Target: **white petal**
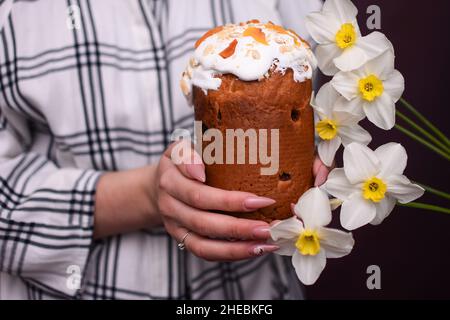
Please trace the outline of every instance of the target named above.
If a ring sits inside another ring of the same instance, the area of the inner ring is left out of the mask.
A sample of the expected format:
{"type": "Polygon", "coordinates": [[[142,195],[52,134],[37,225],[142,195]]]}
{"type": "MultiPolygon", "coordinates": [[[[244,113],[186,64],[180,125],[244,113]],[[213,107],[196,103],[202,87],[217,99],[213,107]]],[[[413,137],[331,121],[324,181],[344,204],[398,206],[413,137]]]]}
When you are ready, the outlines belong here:
{"type": "Polygon", "coordinates": [[[327,167],[331,167],[332,165],[337,151],[341,145],[341,139],[338,135],[334,139],[330,140],[323,140],[319,143],[318,148],[318,152],[319,156],[322,161],[327,167]]]}
{"type": "Polygon", "coordinates": [[[292,263],[295,269],[297,275],[299,279],[303,284],[307,285],[311,285],[315,283],[319,277],[326,265],[326,258],[325,253],[322,249],[317,255],[313,256],[307,256],[301,255],[297,250],[294,254],[292,258],[292,263]]]}
{"type": "Polygon", "coordinates": [[[359,92],[358,85],[360,79],[356,73],[350,72],[338,72],[331,81],[331,83],[336,90],[343,96],[348,100],[351,100],[358,96],[359,92]]]}
{"type": "Polygon", "coordinates": [[[362,182],[377,175],[380,170],[380,163],[374,152],[366,146],[358,143],[350,143],[344,150],[344,167],[345,173],[350,183],[354,184],[362,182]]]}
{"type": "Polygon", "coordinates": [[[354,230],[359,228],[365,225],[370,223],[375,218],[376,214],[376,208],[373,202],[364,199],[361,193],[356,193],[351,196],[349,200],[343,202],[341,209],[340,218],[341,225],[348,230],[354,230]]]}
{"type": "Polygon", "coordinates": [[[358,96],[353,99],[349,101],[345,98],[344,97],[340,97],[337,101],[334,107],[335,112],[336,111],[342,111],[352,113],[361,117],[361,119],[365,118],[365,114],[363,108],[364,103],[361,97],[359,96],[358,96]]]}
{"type": "MultiPolygon", "coordinates": [[[[357,42],[355,46],[361,49],[364,53],[366,57],[366,61],[362,64],[364,64],[368,61],[373,59],[379,56],[383,53],[389,50],[393,52],[394,50],[392,43],[389,41],[385,35],[377,31],[376,31],[364,37],[358,38],[357,42]]],[[[358,68],[361,66],[357,67],[358,68]]]]}
{"type": "Polygon", "coordinates": [[[358,13],[356,6],[349,0],[326,0],[322,8],[322,11],[332,14],[339,19],[340,24],[348,23],[354,21],[358,13]]]}
{"type": "Polygon", "coordinates": [[[376,215],[374,219],[372,220],[371,224],[374,225],[378,225],[380,224],[387,218],[394,208],[396,204],[396,199],[388,195],[380,202],[375,204],[376,210],[376,215]]]}
{"type": "Polygon", "coordinates": [[[314,111],[315,121],[316,123],[318,120],[322,120],[330,117],[327,116],[327,109],[324,108],[317,103],[315,92],[313,91],[311,95],[311,99],[310,104],[314,111]]]}
{"type": "Polygon", "coordinates": [[[361,115],[345,111],[338,110],[333,113],[333,117],[338,123],[339,127],[346,126],[351,126],[355,125],[359,122],[365,117],[361,115]]]}
{"type": "Polygon", "coordinates": [[[268,244],[278,245],[277,246],[281,249],[279,249],[275,252],[277,255],[286,256],[293,256],[297,249],[295,245],[295,243],[297,239],[280,239],[282,240],[274,241],[270,241],[269,239],[268,244]]]}
{"type": "Polygon", "coordinates": [[[312,188],[303,194],[294,208],[295,213],[302,219],[304,224],[305,228],[310,229],[308,228],[315,229],[314,228],[328,225],[331,221],[331,211],[329,201],[327,194],[318,188],[312,188]]]}
{"type": "Polygon", "coordinates": [[[388,177],[392,175],[402,175],[407,165],[407,161],[408,157],[405,148],[401,144],[397,143],[388,143],[379,147],[374,151],[381,164],[381,170],[379,175],[382,177],[388,177]]]}
{"type": "Polygon", "coordinates": [[[313,103],[315,102],[312,102],[311,105],[314,111],[314,119],[315,124],[320,121],[326,119],[330,118],[325,114],[325,110],[314,104],[313,103]]]}
{"type": "Polygon", "coordinates": [[[325,109],[321,107],[316,103],[315,93],[313,90],[312,94],[310,104],[314,111],[316,121],[321,120],[325,118],[327,118],[325,109]]]}
{"type": "Polygon", "coordinates": [[[303,229],[303,223],[297,219],[297,217],[294,217],[281,221],[270,227],[270,231],[271,237],[274,241],[278,241],[280,239],[288,239],[297,238],[303,229]]]}
{"type": "Polygon", "coordinates": [[[331,118],[332,116],[333,107],[336,102],[340,96],[339,94],[333,87],[330,83],[325,83],[318,92],[316,96],[314,101],[315,105],[316,105],[323,110],[323,111],[327,116],[327,117],[331,118]]]}
{"type": "Polygon", "coordinates": [[[350,143],[355,142],[365,145],[369,144],[371,142],[372,138],[369,132],[364,129],[359,125],[354,125],[352,126],[343,126],[339,128],[339,134],[342,140],[342,142],[345,147],[349,145],[350,143]]]}
{"type": "Polygon", "coordinates": [[[404,78],[400,72],[396,70],[394,70],[383,83],[384,89],[387,94],[390,95],[393,101],[396,102],[400,99],[404,91],[405,87],[405,82],[404,78]]]}
{"type": "Polygon", "coordinates": [[[343,202],[344,201],[336,198],[332,198],[334,199],[330,199],[330,206],[332,211],[336,210],[337,209],[342,205],[343,202]]]}
{"type": "Polygon", "coordinates": [[[306,16],[305,21],[305,25],[308,32],[317,44],[330,43],[335,41],[336,34],[340,27],[339,21],[333,16],[329,14],[325,13],[314,12],[306,16]]]}
{"type": "Polygon", "coordinates": [[[424,189],[418,185],[412,184],[410,180],[405,176],[401,175],[394,175],[386,179],[386,181],[388,186],[387,190],[388,194],[396,198],[399,202],[403,204],[411,202],[421,197],[424,193],[424,189]]]}
{"type": "Polygon", "coordinates": [[[370,121],[378,127],[385,130],[389,130],[393,128],[396,120],[395,111],[396,110],[394,101],[392,99],[385,91],[381,96],[377,98],[371,103],[366,102],[363,106],[364,111],[370,121]]]}
{"type": "Polygon", "coordinates": [[[344,232],[340,230],[327,228],[320,228],[319,231],[320,242],[321,246],[325,249],[326,257],[329,258],[340,258],[349,254],[354,246],[354,241],[353,237],[351,233],[344,232]]]}
{"type": "Polygon", "coordinates": [[[387,49],[386,51],[373,59],[368,61],[365,66],[365,68],[367,75],[373,74],[382,80],[386,80],[390,76],[394,70],[394,65],[395,57],[393,51],[387,49]]]}
{"type": "Polygon", "coordinates": [[[360,190],[354,185],[350,183],[345,175],[344,169],[340,168],[336,168],[331,171],[325,184],[324,185],[324,189],[333,196],[341,200],[348,200],[354,193],[360,190]]]}
{"type": "Polygon", "coordinates": [[[321,44],[316,47],[315,53],[318,63],[319,68],[325,75],[330,76],[335,74],[340,70],[335,66],[334,59],[341,55],[342,51],[334,42],[329,44],[321,44]]]}
{"type": "Polygon", "coordinates": [[[335,64],[338,69],[346,72],[358,69],[360,68],[369,61],[377,57],[388,50],[393,50],[392,44],[389,41],[384,34],[376,31],[364,37],[358,38],[356,43],[354,46],[347,49],[343,52],[341,56],[337,57],[334,61],[335,64]]]}
{"type": "Polygon", "coordinates": [[[348,48],[343,51],[341,55],[340,55],[334,59],[334,63],[337,68],[342,71],[347,72],[358,69],[368,61],[367,56],[363,49],[355,45],[352,47],[348,48]]]}

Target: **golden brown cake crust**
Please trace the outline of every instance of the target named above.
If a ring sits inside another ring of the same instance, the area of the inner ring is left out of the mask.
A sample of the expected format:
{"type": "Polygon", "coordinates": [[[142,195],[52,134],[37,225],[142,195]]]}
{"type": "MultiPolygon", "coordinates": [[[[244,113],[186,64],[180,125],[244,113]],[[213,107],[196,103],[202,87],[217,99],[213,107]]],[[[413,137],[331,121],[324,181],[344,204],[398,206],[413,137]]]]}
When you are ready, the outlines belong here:
{"type": "MultiPolygon", "coordinates": [[[[260,168],[268,165],[234,164],[214,164],[206,166],[207,185],[227,190],[234,190],[250,192],[262,196],[269,197],[277,201],[274,205],[251,213],[236,213],[232,214],[240,217],[268,221],[285,219],[292,216],[290,207],[291,203],[296,203],[301,195],[311,187],[313,179],[312,174],[312,169],[314,154],[314,139],[313,112],[310,106],[310,101],[312,88],[311,81],[294,82],[292,70],[287,70],[285,74],[274,73],[260,81],[242,81],[230,74],[220,76],[222,82],[219,90],[209,90],[207,95],[198,87],[193,88],[193,101],[195,108],[195,119],[202,122],[208,128],[215,128],[220,130],[225,138],[225,129],[279,129],[280,138],[279,143],[279,173],[272,176],[264,176],[260,174],[260,168]]],[[[246,148],[248,156],[248,142],[246,148]]],[[[209,143],[205,142],[203,148],[209,143]]]]}

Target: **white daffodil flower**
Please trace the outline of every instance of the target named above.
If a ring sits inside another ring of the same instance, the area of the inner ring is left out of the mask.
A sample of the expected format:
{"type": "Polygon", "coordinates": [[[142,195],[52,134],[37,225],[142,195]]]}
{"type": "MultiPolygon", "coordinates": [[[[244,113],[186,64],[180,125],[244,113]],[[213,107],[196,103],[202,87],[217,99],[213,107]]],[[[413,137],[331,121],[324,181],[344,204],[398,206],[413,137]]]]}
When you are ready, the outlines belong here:
{"type": "Polygon", "coordinates": [[[350,253],[354,245],[354,240],[352,234],[324,227],[331,222],[331,214],[330,203],[326,193],[318,188],[313,188],[306,192],[299,200],[294,209],[296,216],[278,223],[271,227],[270,231],[273,242],[281,248],[276,253],[280,255],[292,256],[292,262],[300,281],[306,285],[311,285],[315,283],[325,267],[327,258],[340,258],[350,253]]]}
{"type": "Polygon", "coordinates": [[[342,205],[343,201],[339,199],[335,198],[333,198],[329,200],[330,204],[330,207],[332,211],[336,210],[337,209],[342,205]]]}
{"type": "Polygon", "coordinates": [[[353,230],[370,223],[377,226],[391,213],[397,201],[403,204],[413,201],[423,195],[424,191],[420,186],[413,184],[403,174],[407,164],[407,153],[403,146],[397,143],[388,143],[373,151],[366,146],[353,142],[344,149],[344,168],[335,169],[330,173],[327,181],[323,187],[331,195],[343,201],[340,216],[341,225],[348,230],[353,230]]]}
{"type": "Polygon", "coordinates": [[[326,0],[321,11],[312,13],[307,16],[305,21],[307,29],[311,36],[318,44],[315,52],[320,70],[325,74],[330,76],[336,74],[339,70],[346,71],[350,71],[359,68],[367,62],[392,47],[392,45],[383,33],[378,32],[374,32],[362,38],[356,18],[358,11],[351,1],[347,0],[326,0]]]}
{"type": "Polygon", "coordinates": [[[399,100],[403,93],[405,85],[404,79],[400,72],[394,69],[394,63],[395,57],[393,51],[389,50],[378,57],[368,62],[362,67],[354,71],[348,72],[340,72],[335,75],[331,82],[333,86],[347,101],[341,109],[354,113],[365,114],[370,121],[377,126],[385,130],[390,130],[395,124],[395,103],[399,100]]]}
{"type": "Polygon", "coordinates": [[[369,133],[357,124],[363,119],[363,116],[343,111],[338,111],[335,109],[344,109],[343,105],[346,103],[346,99],[339,95],[339,93],[334,89],[330,83],[326,83],[319,91],[316,97],[312,99],[311,104],[316,113],[318,120],[315,125],[316,131],[320,139],[318,146],[318,153],[321,160],[326,166],[331,167],[336,153],[342,143],[345,147],[352,142],[357,142],[367,145],[372,139],[369,133]]]}

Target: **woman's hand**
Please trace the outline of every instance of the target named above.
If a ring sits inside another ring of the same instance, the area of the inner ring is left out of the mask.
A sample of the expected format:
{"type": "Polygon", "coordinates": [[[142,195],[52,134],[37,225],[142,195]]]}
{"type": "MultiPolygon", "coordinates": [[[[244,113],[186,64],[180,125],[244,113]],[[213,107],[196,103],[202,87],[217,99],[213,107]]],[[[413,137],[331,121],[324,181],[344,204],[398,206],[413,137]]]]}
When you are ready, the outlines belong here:
{"type": "Polygon", "coordinates": [[[248,212],[271,205],[276,202],[271,199],[260,197],[250,193],[234,191],[226,191],[204,185],[205,177],[205,168],[199,155],[192,150],[192,159],[184,159],[183,164],[175,165],[171,158],[173,144],[164,154],[159,163],[156,175],[157,186],[155,188],[154,201],[159,210],[166,229],[178,242],[190,231],[185,240],[185,247],[197,256],[206,260],[221,261],[229,261],[246,259],[275,251],[278,247],[264,243],[270,236],[268,223],[244,219],[210,212],[216,210],[231,212],[248,212]]]}
{"type": "MultiPolygon", "coordinates": [[[[224,261],[240,260],[261,255],[265,253],[274,251],[278,248],[264,243],[269,237],[269,226],[266,222],[242,219],[210,212],[212,210],[228,211],[233,212],[252,211],[274,204],[273,200],[257,196],[251,193],[221,190],[204,185],[205,177],[205,169],[198,154],[192,153],[196,158],[176,166],[171,158],[172,145],[163,155],[158,164],[132,170],[104,173],[99,180],[96,193],[94,237],[99,238],[163,225],[176,241],[181,241],[188,231],[192,232],[185,240],[186,248],[198,256],[207,260],[224,261]]],[[[313,169],[316,185],[320,185],[326,180],[329,170],[317,157],[313,169]]]]}
{"type": "Polygon", "coordinates": [[[334,165],[330,168],[325,165],[320,159],[318,155],[316,155],[313,166],[313,174],[315,178],[315,182],[314,185],[316,187],[320,186],[326,182],[328,175],[330,171],[334,166],[334,165]]]}

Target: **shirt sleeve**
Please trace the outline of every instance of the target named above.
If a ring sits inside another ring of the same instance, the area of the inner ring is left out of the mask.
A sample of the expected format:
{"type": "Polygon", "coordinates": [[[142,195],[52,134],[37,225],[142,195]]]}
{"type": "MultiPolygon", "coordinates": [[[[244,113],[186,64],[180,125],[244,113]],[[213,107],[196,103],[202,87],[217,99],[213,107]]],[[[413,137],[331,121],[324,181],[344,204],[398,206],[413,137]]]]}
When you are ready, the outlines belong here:
{"type": "Polygon", "coordinates": [[[93,232],[96,183],[100,174],[96,171],[71,168],[59,168],[44,155],[27,151],[32,137],[25,120],[4,106],[0,105],[0,271],[20,277],[52,293],[74,296],[78,293],[79,283],[84,273],[92,242],[93,232]]]}
{"type": "Polygon", "coordinates": [[[13,2],[15,0],[0,0],[0,32],[12,8],[13,2]]]}
{"type": "MultiPolygon", "coordinates": [[[[60,168],[48,158],[46,152],[32,147],[35,137],[29,125],[30,120],[8,104],[7,93],[4,87],[0,84],[0,271],[12,275],[17,276],[51,294],[69,297],[75,297],[79,292],[80,285],[86,266],[92,244],[94,217],[96,183],[101,173],[96,171],[73,168],[60,168]]],[[[13,0],[0,0],[0,34],[10,14],[13,0]]]]}
{"type": "Polygon", "coordinates": [[[92,242],[93,233],[96,183],[100,175],[97,171],[72,168],[59,168],[44,155],[27,151],[32,140],[32,136],[27,126],[27,122],[16,114],[0,104],[0,271],[20,277],[46,290],[74,297],[78,292],[79,284],[87,262],[92,242]]]}

